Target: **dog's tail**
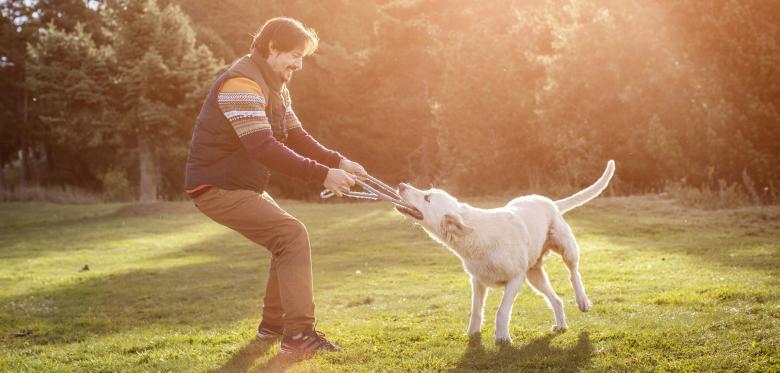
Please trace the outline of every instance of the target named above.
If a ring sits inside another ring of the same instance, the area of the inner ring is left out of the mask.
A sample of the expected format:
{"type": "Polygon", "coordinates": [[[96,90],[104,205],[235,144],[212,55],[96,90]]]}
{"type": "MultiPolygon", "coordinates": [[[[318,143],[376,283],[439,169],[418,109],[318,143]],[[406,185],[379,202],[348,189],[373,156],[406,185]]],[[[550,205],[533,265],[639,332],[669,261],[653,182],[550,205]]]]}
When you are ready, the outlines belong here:
{"type": "Polygon", "coordinates": [[[563,199],[554,202],[562,214],[570,210],[580,206],[598,196],[607,186],[614,173],[615,168],[615,164],[613,160],[609,160],[606,169],[602,175],[595,183],[575,194],[563,199]]]}

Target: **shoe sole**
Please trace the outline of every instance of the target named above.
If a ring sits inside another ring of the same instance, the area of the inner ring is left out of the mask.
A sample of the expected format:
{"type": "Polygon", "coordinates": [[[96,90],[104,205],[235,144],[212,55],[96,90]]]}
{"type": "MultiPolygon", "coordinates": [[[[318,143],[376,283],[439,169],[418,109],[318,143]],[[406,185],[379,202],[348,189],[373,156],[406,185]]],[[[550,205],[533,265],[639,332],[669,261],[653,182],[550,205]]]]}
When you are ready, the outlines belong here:
{"type": "Polygon", "coordinates": [[[341,351],[341,348],[337,349],[338,350],[320,349],[309,351],[302,351],[290,349],[286,349],[282,347],[279,351],[279,354],[291,356],[289,355],[305,355],[314,354],[320,352],[336,352],[341,351]]]}
{"type": "Polygon", "coordinates": [[[256,332],[256,339],[259,341],[271,341],[281,339],[282,337],[281,335],[271,334],[266,334],[258,332],[257,334],[256,332]]]}

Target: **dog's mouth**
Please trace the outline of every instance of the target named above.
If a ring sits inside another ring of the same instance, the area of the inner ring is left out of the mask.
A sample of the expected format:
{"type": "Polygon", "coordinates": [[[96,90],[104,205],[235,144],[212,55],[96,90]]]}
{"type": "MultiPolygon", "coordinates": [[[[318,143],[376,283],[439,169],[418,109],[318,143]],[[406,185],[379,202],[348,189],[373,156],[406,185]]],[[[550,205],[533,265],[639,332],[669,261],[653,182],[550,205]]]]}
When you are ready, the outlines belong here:
{"type": "Polygon", "coordinates": [[[406,206],[395,205],[395,209],[401,213],[409,216],[418,220],[423,220],[423,216],[422,214],[418,209],[414,208],[404,207],[406,206]]]}

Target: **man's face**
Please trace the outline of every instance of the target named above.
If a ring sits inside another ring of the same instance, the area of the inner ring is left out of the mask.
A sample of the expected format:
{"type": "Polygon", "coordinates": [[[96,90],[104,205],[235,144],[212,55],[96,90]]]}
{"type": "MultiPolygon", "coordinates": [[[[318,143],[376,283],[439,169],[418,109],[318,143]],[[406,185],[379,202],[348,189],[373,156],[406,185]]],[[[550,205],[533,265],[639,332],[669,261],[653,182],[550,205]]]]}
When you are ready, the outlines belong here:
{"type": "Polygon", "coordinates": [[[289,82],[292,76],[292,73],[302,68],[302,61],[304,54],[304,48],[302,47],[285,52],[279,51],[271,47],[269,50],[269,54],[267,61],[274,72],[278,73],[283,82],[289,82]]]}

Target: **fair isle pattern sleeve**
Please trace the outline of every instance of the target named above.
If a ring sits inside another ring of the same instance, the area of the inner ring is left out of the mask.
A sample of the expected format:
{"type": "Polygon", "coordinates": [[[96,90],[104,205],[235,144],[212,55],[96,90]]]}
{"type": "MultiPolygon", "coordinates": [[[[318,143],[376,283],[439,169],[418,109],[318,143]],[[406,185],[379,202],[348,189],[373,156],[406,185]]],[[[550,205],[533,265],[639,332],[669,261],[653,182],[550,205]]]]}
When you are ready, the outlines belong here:
{"type": "Polygon", "coordinates": [[[302,124],[295,113],[292,108],[290,95],[289,90],[285,87],[282,92],[282,95],[286,109],[284,120],[285,127],[289,130],[296,128],[302,128],[302,124]]]}
{"type": "Polygon", "coordinates": [[[322,164],[334,168],[338,168],[343,157],[337,152],[329,149],[323,146],[304,130],[296,114],[292,109],[291,100],[289,92],[285,87],[282,91],[282,96],[286,110],[284,119],[285,125],[288,131],[288,135],[286,144],[297,153],[309,158],[313,159],[322,164]]]}
{"type": "Polygon", "coordinates": [[[286,128],[289,130],[302,127],[302,125],[298,118],[294,112],[291,106],[286,107],[285,119],[284,117],[286,128]]]}
{"type": "Polygon", "coordinates": [[[218,104],[221,110],[239,137],[242,137],[271,127],[265,111],[266,101],[258,84],[247,78],[232,78],[223,82],[218,95],[218,104]]]}

